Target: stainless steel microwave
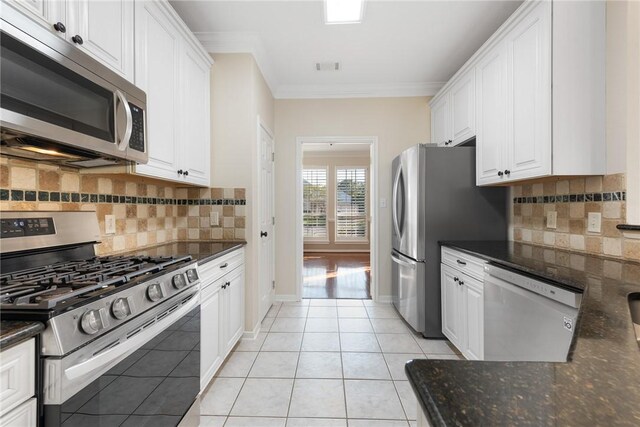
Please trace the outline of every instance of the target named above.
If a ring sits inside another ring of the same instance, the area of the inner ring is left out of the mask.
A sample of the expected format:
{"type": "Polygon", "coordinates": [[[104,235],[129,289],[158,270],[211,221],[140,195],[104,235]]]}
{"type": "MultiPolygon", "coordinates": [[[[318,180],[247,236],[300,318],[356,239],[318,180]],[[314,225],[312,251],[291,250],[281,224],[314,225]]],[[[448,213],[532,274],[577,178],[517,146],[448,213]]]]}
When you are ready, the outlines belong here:
{"type": "Polygon", "coordinates": [[[146,163],[148,159],[146,131],[146,94],[139,88],[77,48],[46,29],[37,25],[5,6],[0,21],[1,66],[0,81],[0,115],[1,135],[0,154],[76,167],[92,167],[131,162],[146,163]]]}

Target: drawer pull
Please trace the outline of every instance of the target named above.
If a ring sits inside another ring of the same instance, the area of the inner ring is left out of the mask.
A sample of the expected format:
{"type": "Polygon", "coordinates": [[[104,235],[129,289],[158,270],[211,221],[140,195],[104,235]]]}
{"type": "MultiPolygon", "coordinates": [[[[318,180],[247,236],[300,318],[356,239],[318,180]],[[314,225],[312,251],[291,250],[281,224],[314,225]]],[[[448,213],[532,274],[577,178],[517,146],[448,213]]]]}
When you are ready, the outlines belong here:
{"type": "Polygon", "coordinates": [[[467,263],[458,259],[457,262],[459,264],[465,266],[467,263]]]}
{"type": "Polygon", "coordinates": [[[221,265],[220,268],[220,269],[224,269],[224,268],[228,267],[228,263],[225,263],[221,265]]]}

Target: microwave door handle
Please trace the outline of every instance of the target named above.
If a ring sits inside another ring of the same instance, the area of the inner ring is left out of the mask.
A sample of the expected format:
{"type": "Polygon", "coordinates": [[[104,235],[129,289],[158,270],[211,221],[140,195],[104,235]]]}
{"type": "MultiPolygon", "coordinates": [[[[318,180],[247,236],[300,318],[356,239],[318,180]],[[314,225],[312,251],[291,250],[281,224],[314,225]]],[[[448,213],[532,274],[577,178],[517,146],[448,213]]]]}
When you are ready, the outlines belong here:
{"type": "Polygon", "coordinates": [[[186,314],[200,303],[199,295],[195,295],[190,301],[169,315],[164,318],[148,329],[143,330],[137,334],[123,342],[78,364],[68,368],[64,372],[65,376],[70,380],[74,380],[98,370],[108,365],[117,359],[140,347],[156,335],[173,322],[186,314]]]}
{"type": "Polygon", "coordinates": [[[132,132],[132,128],[133,122],[132,116],[131,109],[125,96],[120,90],[116,90],[115,94],[117,98],[116,111],[116,116],[117,148],[121,151],[125,151],[128,146],[132,132]],[[123,109],[126,120],[125,130],[121,138],[120,134],[119,123],[120,122],[119,118],[118,109],[123,109]]]}

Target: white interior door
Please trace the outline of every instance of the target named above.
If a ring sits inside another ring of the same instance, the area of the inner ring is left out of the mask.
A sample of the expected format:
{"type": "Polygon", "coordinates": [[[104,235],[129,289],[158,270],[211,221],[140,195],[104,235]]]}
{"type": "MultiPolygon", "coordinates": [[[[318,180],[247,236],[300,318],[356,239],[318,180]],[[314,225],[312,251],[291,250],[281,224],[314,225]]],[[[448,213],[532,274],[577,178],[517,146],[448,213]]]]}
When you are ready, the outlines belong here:
{"type": "Polygon", "coordinates": [[[275,267],[274,244],[274,191],[273,164],[274,142],[272,136],[263,126],[259,125],[260,165],[259,163],[260,186],[259,190],[260,236],[259,272],[260,306],[260,320],[264,317],[273,303],[275,282],[274,281],[275,267]]]}

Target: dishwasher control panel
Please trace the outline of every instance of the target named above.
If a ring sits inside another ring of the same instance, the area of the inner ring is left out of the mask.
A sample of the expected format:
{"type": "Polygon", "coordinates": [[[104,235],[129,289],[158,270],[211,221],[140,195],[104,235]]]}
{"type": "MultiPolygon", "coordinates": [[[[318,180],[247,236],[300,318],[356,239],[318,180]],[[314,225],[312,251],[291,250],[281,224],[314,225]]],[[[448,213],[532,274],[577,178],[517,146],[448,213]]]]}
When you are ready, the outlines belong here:
{"type": "MultiPolygon", "coordinates": [[[[489,275],[500,279],[508,283],[533,292],[558,302],[575,308],[579,308],[581,302],[582,294],[580,293],[561,288],[551,283],[533,278],[513,271],[490,264],[485,264],[485,275],[489,275]]],[[[570,325],[568,329],[573,328],[570,325]]]]}

